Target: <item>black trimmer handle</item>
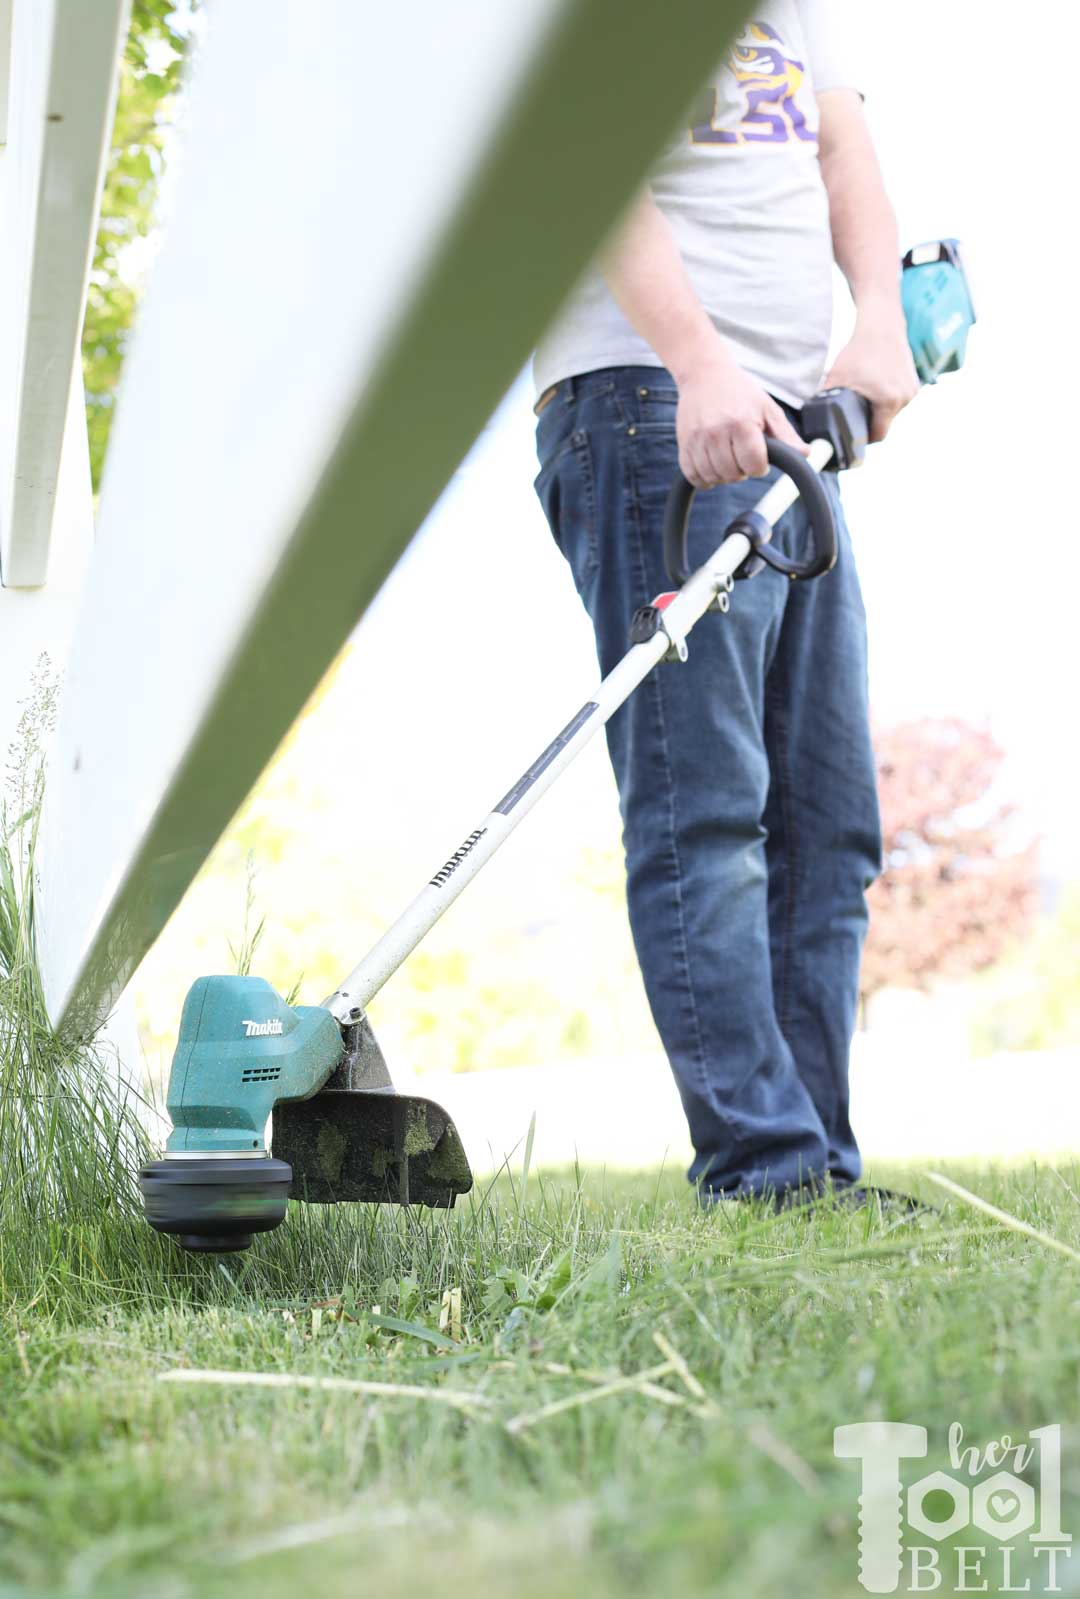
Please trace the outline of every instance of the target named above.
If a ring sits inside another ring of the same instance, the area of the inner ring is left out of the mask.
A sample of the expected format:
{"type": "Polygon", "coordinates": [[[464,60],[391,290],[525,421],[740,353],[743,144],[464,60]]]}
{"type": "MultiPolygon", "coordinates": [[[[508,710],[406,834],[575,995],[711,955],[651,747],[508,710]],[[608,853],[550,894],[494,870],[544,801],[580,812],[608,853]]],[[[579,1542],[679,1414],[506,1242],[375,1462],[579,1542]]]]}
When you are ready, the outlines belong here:
{"type": "MultiPolygon", "coordinates": [[[[793,480],[809,515],[813,537],[813,554],[806,561],[791,560],[769,546],[772,529],[763,517],[752,511],[735,519],[726,534],[743,533],[749,538],[755,553],[769,565],[793,579],[810,580],[828,572],[835,566],[838,550],[837,530],[831,502],[817,472],[799,452],[778,440],[767,436],[765,441],[769,463],[793,480]]],[[[676,587],[681,587],[691,575],[688,551],[688,521],[696,490],[679,471],[674,480],[667,500],[663,533],[665,563],[670,579],[676,587]]]]}
{"type": "Polygon", "coordinates": [[[872,407],[867,399],[852,389],[835,387],[820,391],[805,403],[799,417],[800,432],[807,442],[823,438],[831,445],[833,454],[825,470],[842,471],[861,465],[865,457],[872,420],[872,407]]]}

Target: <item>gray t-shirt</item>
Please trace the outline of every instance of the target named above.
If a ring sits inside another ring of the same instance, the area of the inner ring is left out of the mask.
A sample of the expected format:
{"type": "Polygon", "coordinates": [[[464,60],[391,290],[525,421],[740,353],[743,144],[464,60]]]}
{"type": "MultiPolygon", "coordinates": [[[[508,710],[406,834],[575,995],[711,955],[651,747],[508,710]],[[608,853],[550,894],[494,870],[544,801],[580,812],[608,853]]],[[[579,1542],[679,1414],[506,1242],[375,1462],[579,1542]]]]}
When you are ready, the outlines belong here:
{"type": "MultiPolygon", "coordinates": [[[[845,55],[846,31],[830,24],[831,0],[764,0],[692,107],[689,126],[668,146],[649,179],[653,198],[671,226],[695,292],[742,366],[773,395],[798,406],[819,388],[827,356],[832,320],[832,253],[827,200],[818,162],[816,90],[858,86],[845,55]]],[[[534,377],[538,394],[565,377],[610,366],[663,365],[659,357],[627,321],[595,265],[588,270],[535,352],[534,377]]]]}

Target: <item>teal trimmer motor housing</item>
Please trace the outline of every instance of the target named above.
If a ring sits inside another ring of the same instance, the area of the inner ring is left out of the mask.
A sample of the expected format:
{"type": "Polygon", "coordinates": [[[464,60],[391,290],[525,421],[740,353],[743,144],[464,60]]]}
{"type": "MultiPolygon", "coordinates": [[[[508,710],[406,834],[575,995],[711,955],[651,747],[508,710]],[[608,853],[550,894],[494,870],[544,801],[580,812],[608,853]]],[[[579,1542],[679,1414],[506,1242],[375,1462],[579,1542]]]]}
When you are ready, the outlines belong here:
{"type": "Polygon", "coordinates": [[[168,1090],[167,1109],[174,1125],[166,1145],[167,1154],[256,1152],[265,1156],[264,1133],[273,1105],[280,1100],[308,1098],[324,1084],[342,1057],[344,1045],[340,1027],[328,1009],[312,1006],[289,1006],[265,979],[251,976],[203,976],[194,983],[185,1000],[168,1090]]]}
{"type": "Polygon", "coordinates": [[[433,1101],[396,1094],[366,1019],[344,1026],[327,1007],[288,1005],[265,979],[248,976],[205,976],[197,980],[185,998],[166,1104],[173,1126],[163,1159],[144,1165],[139,1174],[147,1221],[191,1250],[226,1252],[247,1249],[255,1233],[271,1230],[284,1219],[290,1195],[323,1203],[358,1199],[449,1206],[472,1182],[454,1124],[433,1101]],[[270,1156],[263,1138],[275,1106],[275,1145],[288,1159],[270,1156]]]}

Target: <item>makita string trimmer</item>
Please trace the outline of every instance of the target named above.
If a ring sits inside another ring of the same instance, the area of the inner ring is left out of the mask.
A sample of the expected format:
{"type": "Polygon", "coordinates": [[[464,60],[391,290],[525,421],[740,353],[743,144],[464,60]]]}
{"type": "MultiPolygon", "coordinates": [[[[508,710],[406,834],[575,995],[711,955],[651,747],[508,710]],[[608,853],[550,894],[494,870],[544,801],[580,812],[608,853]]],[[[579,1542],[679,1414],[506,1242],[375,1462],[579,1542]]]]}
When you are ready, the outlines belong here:
{"type": "MultiPolygon", "coordinates": [[[[641,608],[631,621],[629,652],[322,1006],[289,1006],[263,978],[214,975],[198,979],[187,994],[166,1099],[173,1125],[164,1157],[141,1168],[140,1182],[149,1223],[194,1250],[236,1251],[283,1221],[289,1196],[314,1203],[361,1201],[450,1207],[473,1179],[457,1131],[445,1111],[428,1099],[397,1094],[365,1013],[372,998],[547,790],[649,673],[664,660],[686,660],[688,634],[708,611],[727,612],[736,576],[752,576],[766,564],[796,581],[819,578],[831,570],[837,557],[837,528],[818,473],[857,466],[865,454],[870,408],[850,390],[827,390],[805,405],[800,422],[810,456],[767,439],[768,461],[782,473],[751,512],[738,516],[711,557],[694,573],[688,569],[686,534],[694,490],[680,475],[672,486],[663,533],[665,560],[674,588],[641,608]],[[770,544],[775,523],[800,495],[809,514],[814,547],[799,560],[784,556],[770,544]],[[272,1111],[274,1155],[268,1153],[264,1135],[272,1111]]],[[[913,249],[903,262],[902,293],[910,344],[921,382],[960,367],[974,315],[955,240],[913,249]]]]}

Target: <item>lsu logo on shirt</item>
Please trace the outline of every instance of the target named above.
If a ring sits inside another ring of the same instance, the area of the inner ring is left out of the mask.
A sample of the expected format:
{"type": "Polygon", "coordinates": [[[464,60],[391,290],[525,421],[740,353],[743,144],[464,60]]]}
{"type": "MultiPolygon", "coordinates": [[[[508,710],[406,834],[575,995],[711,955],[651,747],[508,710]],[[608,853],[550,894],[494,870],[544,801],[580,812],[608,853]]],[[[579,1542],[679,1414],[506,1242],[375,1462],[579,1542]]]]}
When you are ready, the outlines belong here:
{"type": "Polygon", "coordinates": [[[749,24],[731,50],[724,66],[733,73],[743,112],[737,125],[729,114],[724,116],[727,127],[718,127],[718,98],[716,88],[707,88],[690,129],[691,144],[730,146],[785,144],[795,140],[816,144],[817,133],[810,128],[796,98],[807,73],[804,64],[788,54],[781,35],[764,21],[749,24]]]}

